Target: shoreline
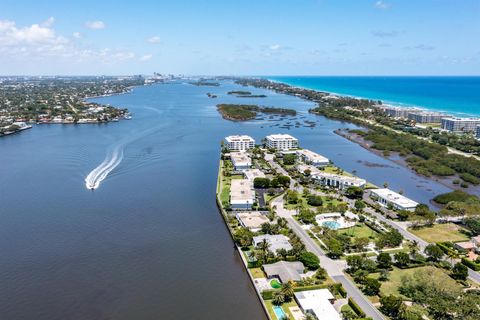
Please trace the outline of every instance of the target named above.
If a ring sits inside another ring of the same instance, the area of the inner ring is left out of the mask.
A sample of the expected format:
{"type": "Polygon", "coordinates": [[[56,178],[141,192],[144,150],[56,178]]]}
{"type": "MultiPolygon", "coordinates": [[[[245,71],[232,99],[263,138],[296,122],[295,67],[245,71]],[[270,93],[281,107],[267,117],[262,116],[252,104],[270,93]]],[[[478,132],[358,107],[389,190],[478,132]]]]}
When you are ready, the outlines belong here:
{"type": "Polygon", "coordinates": [[[477,115],[469,113],[459,112],[455,112],[434,107],[428,107],[424,105],[413,104],[387,100],[380,98],[371,97],[355,95],[344,93],[340,93],[332,91],[321,89],[315,89],[307,87],[296,85],[283,81],[266,77],[260,77],[263,79],[276,83],[290,86],[297,89],[304,90],[310,90],[315,91],[320,93],[324,93],[332,96],[345,97],[358,99],[375,100],[381,101],[383,106],[388,106],[404,108],[414,108],[422,110],[420,111],[435,112],[443,113],[456,117],[480,117],[480,113],[477,115]]]}

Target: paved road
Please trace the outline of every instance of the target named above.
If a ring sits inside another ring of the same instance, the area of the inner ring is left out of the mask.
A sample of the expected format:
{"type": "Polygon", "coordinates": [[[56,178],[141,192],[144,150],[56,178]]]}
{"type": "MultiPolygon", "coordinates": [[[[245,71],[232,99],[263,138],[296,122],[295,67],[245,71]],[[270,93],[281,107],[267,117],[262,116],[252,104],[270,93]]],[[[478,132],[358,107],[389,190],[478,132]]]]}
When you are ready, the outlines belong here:
{"type": "Polygon", "coordinates": [[[329,258],[319,246],[292,216],[296,212],[293,210],[288,210],[283,207],[283,197],[278,197],[272,201],[272,206],[277,206],[277,215],[286,219],[290,227],[299,237],[305,245],[307,250],[314,253],[319,257],[321,266],[326,270],[328,274],[333,280],[342,284],[347,292],[348,296],[353,298],[366,314],[368,316],[375,320],[386,319],[371,303],[355,285],[344,275],[343,271],[346,267],[346,262],[343,260],[334,260],[329,258]]]}

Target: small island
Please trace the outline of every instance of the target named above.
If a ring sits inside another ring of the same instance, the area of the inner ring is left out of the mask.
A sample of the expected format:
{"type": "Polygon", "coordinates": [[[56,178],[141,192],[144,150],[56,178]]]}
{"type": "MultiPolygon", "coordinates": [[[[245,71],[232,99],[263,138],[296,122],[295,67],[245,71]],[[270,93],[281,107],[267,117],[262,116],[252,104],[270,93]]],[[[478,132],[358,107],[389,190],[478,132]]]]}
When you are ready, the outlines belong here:
{"type": "Polygon", "coordinates": [[[233,95],[235,95],[236,97],[240,97],[257,98],[263,98],[267,97],[266,95],[262,94],[257,95],[253,95],[250,91],[246,91],[239,90],[235,91],[230,91],[226,94],[233,95]]]}
{"type": "Polygon", "coordinates": [[[235,121],[243,121],[252,120],[256,118],[259,113],[270,114],[285,115],[296,116],[296,110],[283,108],[269,107],[265,107],[254,105],[230,104],[218,104],[217,109],[220,113],[224,119],[235,121]]]}

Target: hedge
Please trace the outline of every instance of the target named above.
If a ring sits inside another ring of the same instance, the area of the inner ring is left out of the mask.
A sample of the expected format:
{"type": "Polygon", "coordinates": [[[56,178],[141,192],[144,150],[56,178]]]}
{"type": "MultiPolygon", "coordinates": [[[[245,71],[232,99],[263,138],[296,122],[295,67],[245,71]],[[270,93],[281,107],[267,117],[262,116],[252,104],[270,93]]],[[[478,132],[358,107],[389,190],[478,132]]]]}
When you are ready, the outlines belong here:
{"type": "Polygon", "coordinates": [[[474,270],[475,271],[480,271],[480,264],[478,264],[465,258],[462,258],[462,264],[463,264],[468,267],[474,270]]]}
{"type": "Polygon", "coordinates": [[[351,298],[352,297],[348,298],[348,304],[352,309],[359,317],[364,318],[366,315],[357,303],[351,298]]]}
{"type": "Polygon", "coordinates": [[[294,291],[297,292],[312,290],[321,289],[327,289],[328,287],[328,285],[322,284],[318,284],[320,285],[316,285],[304,286],[294,287],[294,291]]]}
{"type": "Polygon", "coordinates": [[[436,246],[440,247],[445,254],[451,253],[456,254],[456,250],[455,250],[450,247],[445,243],[440,242],[436,244],[438,245],[436,246]]]}
{"type": "Polygon", "coordinates": [[[261,295],[264,300],[268,300],[273,299],[273,294],[278,290],[271,289],[270,290],[266,290],[262,291],[261,295]]]}
{"type": "Polygon", "coordinates": [[[379,228],[374,224],[368,221],[366,221],[363,223],[375,231],[381,234],[385,233],[384,232],[384,230],[382,230],[379,228]]]}

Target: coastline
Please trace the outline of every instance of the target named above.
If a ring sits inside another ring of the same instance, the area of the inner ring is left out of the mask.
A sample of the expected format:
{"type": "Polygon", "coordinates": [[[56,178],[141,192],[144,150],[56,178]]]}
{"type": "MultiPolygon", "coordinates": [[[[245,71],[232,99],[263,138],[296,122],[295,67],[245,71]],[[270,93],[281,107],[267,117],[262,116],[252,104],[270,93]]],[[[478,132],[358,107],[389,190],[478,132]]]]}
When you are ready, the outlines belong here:
{"type": "Polygon", "coordinates": [[[359,99],[363,99],[381,101],[383,105],[404,108],[414,108],[419,109],[423,111],[444,113],[450,115],[460,117],[480,117],[480,112],[476,114],[465,112],[457,112],[436,107],[421,105],[423,104],[408,103],[386,99],[377,97],[373,95],[372,96],[364,95],[357,95],[345,93],[336,92],[331,90],[319,89],[311,87],[298,85],[282,80],[275,79],[268,77],[261,77],[259,78],[273,82],[290,86],[294,88],[305,90],[311,90],[331,95],[333,96],[344,97],[359,99]]]}

